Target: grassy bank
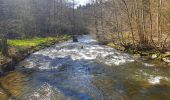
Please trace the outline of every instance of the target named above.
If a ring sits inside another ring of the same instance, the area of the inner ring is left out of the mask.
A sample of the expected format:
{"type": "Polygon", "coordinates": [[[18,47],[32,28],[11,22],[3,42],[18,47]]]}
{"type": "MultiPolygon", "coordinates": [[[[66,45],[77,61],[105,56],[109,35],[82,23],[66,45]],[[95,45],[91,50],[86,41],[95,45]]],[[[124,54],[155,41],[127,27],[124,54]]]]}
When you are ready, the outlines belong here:
{"type": "Polygon", "coordinates": [[[53,37],[39,38],[23,39],[12,39],[8,40],[9,55],[6,57],[4,57],[1,53],[0,56],[0,66],[1,70],[5,71],[12,70],[14,65],[18,63],[18,62],[22,60],[29,55],[34,52],[37,51],[46,47],[48,47],[55,44],[56,43],[65,41],[69,39],[69,36],[56,36],[58,37],[53,37]]]}
{"type": "Polygon", "coordinates": [[[59,36],[57,37],[53,37],[39,38],[25,39],[18,39],[8,40],[9,47],[10,46],[21,47],[28,48],[37,46],[41,44],[52,44],[52,43],[64,41],[68,39],[68,36],[59,36]]]}

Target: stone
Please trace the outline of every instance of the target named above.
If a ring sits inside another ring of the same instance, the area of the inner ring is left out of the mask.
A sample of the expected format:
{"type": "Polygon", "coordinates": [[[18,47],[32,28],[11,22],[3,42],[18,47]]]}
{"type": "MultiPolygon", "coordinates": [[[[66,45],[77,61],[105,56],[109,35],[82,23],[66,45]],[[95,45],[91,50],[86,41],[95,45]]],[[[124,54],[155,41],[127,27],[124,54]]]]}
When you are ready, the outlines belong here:
{"type": "Polygon", "coordinates": [[[166,57],[170,57],[170,52],[167,52],[163,55],[166,57]]]}
{"type": "Polygon", "coordinates": [[[134,54],[134,59],[136,59],[136,60],[140,58],[141,58],[140,54],[134,54]]]}
{"type": "Polygon", "coordinates": [[[139,60],[141,58],[140,54],[134,54],[133,57],[135,60],[139,60]]]}
{"type": "Polygon", "coordinates": [[[154,59],[156,59],[158,57],[157,54],[152,54],[151,58],[154,59]]]}
{"type": "Polygon", "coordinates": [[[170,59],[166,58],[163,58],[162,60],[167,63],[170,63],[170,59]]]}

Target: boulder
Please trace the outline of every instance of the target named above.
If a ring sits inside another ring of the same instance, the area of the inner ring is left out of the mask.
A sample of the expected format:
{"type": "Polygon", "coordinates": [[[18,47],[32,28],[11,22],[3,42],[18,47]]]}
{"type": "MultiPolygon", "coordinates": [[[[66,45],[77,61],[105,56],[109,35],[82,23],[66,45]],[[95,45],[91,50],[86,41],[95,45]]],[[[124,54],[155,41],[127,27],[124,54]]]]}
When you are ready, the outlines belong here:
{"type": "Polygon", "coordinates": [[[151,59],[155,59],[159,56],[157,54],[152,54],[151,59]]]}

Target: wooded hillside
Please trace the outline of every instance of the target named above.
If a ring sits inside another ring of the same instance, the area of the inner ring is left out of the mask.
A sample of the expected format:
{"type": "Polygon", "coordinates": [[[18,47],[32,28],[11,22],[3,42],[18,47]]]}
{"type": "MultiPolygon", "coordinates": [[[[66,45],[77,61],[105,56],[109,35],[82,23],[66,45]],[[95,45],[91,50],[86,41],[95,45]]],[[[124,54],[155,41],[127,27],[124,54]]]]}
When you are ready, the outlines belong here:
{"type": "Polygon", "coordinates": [[[132,47],[140,49],[146,48],[147,49],[155,49],[159,50],[163,52],[170,48],[170,13],[169,9],[170,1],[168,0],[91,0],[91,4],[81,8],[90,18],[90,28],[92,32],[96,34],[100,41],[107,42],[109,41],[118,42],[118,44],[125,46],[132,47]]]}

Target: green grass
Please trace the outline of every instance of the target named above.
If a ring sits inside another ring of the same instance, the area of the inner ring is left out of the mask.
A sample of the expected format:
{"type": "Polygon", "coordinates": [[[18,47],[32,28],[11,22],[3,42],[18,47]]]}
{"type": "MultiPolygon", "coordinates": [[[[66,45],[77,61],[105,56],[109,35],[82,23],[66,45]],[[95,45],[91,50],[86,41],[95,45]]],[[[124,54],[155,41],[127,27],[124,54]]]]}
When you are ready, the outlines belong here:
{"type": "Polygon", "coordinates": [[[106,45],[113,48],[117,47],[116,46],[113,42],[111,42],[106,45]]]}
{"type": "Polygon", "coordinates": [[[8,40],[8,44],[9,46],[24,47],[34,47],[39,45],[40,44],[52,42],[56,42],[54,41],[59,42],[60,40],[64,40],[68,38],[68,36],[61,36],[57,37],[53,37],[39,38],[25,39],[12,39],[8,40]]]}

